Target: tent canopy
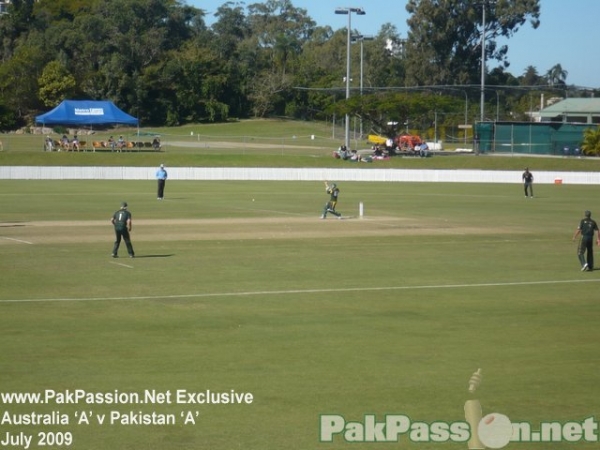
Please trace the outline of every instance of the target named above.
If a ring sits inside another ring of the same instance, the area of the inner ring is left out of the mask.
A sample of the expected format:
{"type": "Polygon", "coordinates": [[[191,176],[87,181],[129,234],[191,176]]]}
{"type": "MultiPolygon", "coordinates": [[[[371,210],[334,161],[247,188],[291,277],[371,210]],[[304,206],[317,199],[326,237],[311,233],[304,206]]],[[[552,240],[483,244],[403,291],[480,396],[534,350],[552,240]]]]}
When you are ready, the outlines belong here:
{"type": "Polygon", "coordinates": [[[110,101],[74,100],[65,100],[52,110],[42,115],[36,116],[36,123],[40,123],[44,125],[80,125],[119,124],[138,125],[138,120],[121,110],[110,101]]]}

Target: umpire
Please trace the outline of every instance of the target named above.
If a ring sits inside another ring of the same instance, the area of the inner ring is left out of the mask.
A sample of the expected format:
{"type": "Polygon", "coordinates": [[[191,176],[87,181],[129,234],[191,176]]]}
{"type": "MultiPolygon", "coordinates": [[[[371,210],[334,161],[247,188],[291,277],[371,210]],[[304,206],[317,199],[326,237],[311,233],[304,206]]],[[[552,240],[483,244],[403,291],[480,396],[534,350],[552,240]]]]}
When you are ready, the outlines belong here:
{"type": "Polygon", "coordinates": [[[157,183],[158,181],[157,199],[159,200],[163,200],[164,198],[164,190],[166,182],[168,175],[166,169],[164,168],[164,164],[161,164],[159,168],[156,173],[157,183]]]}
{"type": "Polygon", "coordinates": [[[127,202],[122,202],[120,209],[113,214],[111,221],[114,227],[116,239],[113,248],[112,255],[113,259],[118,257],[118,250],[122,239],[124,240],[127,247],[128,253],[130,258],[134,258],[135,256],[133,247],[130,238],[130,233],[132,229],[132,215],[127,209],[128,205],[127,202]]]}

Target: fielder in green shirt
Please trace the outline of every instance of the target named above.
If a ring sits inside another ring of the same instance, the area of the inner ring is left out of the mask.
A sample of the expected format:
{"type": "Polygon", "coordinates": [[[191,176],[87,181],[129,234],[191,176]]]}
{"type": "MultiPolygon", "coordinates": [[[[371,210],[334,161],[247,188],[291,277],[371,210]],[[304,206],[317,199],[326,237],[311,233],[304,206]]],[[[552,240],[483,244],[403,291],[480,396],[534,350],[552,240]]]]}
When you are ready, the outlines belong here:
{"type": "Polygon", "coordinates": [[[119,210],[114,213],[111,219],[111,223],[113,224],[116,238],[114,244],[111,256],[114,258],[118,258],[118,251],[121,241],[124,240],[128,251],[129,257],[134,258],[135,256],[130,237],[130,233],[132,229],[132,215],[127,209],[127,202],[123,202],[119,210]]]}
{"type": "MultiPolygon", "coordinates": [[[[581,236],[578,245],[577,254],[583,271],[592,271],[594,268],[593,246],[594,234],[600,232],[597,224],[591,217],[591,212],[587,209],[584,213],[584,217],[581,221],[573,237],[573,241],[579,236],[581,236]]],[[[597,239],[597,244],[600,245],[600,233],[597,239]]]]}

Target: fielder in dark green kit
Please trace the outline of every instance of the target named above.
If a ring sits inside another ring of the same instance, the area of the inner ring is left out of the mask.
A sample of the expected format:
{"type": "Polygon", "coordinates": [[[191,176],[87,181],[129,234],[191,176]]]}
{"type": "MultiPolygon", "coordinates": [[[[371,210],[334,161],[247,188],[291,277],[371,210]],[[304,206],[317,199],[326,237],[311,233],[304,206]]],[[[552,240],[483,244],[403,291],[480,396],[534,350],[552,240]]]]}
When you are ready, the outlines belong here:
{"type": "MultiPolygon", "coordinates": [[[[581,236],[578,246],[577,254],[582,267],[581,271],[592,271],[594,268],[593,245],[594,236],[599,230],[597,223],[591,218],[591,211],[586,210],[584,214],[585,217],[581,220],[579,225],[573,237],[574,241],[580,234],[581,236]]],[[[597,244],[600,245],[600,233],[597,239],[597,244]]]]}
{"type": "Polygon", "coordinates": [[[127,248],[130,259],[135,257],[134,250],[130,238],[130,233],[132,229],[132,215],[127,209],[128,206],[126,202],[123,202],[120,209],[113,214],[111,222],[114,226],[116,239],[113,248],[112,255],[113,259],[118,257],[118,250],[122,239],[124,240],[127,248]]]}

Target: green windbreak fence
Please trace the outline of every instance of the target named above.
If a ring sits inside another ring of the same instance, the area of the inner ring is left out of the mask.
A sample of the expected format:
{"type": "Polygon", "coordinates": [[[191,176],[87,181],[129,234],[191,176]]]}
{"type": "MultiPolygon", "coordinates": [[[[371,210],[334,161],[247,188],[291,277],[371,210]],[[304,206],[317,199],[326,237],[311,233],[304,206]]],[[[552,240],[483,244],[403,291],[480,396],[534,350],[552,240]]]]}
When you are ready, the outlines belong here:
{"type": "Polygon", "coordinates": [[[596,124],[585,124],[550,122],[525,122],[478,122],[475,127],[476,137],[475,141],[480,153],[509,153],[570,156],[579,155],[584,131],[589,128],[597,128],[596,124]]]}

